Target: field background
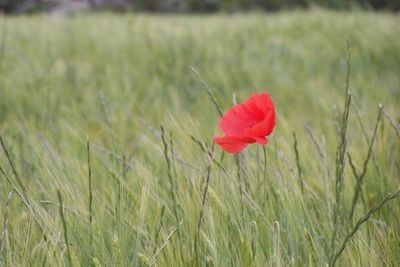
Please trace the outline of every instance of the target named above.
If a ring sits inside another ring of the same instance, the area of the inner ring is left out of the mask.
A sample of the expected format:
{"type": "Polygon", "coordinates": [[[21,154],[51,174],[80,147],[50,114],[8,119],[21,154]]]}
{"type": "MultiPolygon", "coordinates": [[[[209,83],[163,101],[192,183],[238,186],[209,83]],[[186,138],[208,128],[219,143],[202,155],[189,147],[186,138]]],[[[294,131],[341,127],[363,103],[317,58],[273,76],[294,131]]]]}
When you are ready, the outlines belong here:
{"type": "MultiPolygon", "coordinates": [[[[9,157],[1,150],[0,216],[8,220],[1,234],[1,263],[5,266],[69,266],[68,249],[73,266],[244,266],[325,266],[332,257],[331,237],[333,229],[338,229],[335,252],[355,222],[370,208],[388,194],[399,190],[400,146],[398,133],[384,114],[379,121],[373,152],[364,180],[362,201],[357,204],[353,220],[348,219],[356,181],[347,161],[345,169],[343,199],[339,207],[340,215],[335,227],[333,215],[335,196],[335,154],[339,140],[338,131],[344,106],[348,50],[351,46],[350,90],[352,97],[348,127],[348,150],[360,174],[366,157],[381,103],[385,112],[398,127],[400,94],[400,17],[394,14],[357,12],[353,13],[314,10],[264,14],[251,14],[187,16],[125,14],[121,15],[100,14],[66,17],[32,16],[0,17],[1,40],[0,63],[0,134],[9,157]],[[252,144],[241,156],[240,180],[234,158],[215,147],[216,163],[210,164],[210,160],[191,136],[211,149],[212,138],[220,133],[218,127],[219,115],[208,93],[209,88],[225,112],[235,101],[240,102],[256,91],[269,91],[277,106],[277,126],[266,148],[267,170],[264,177],[263,148],[252,144]],[[210,179],[201,225],[198,229],[205,176],[210,179]],[[303,192],[301,187],[293,143],[293,131],[297,137],[303,192]],[[87,139],[90,143],[92,190],[88,182],[87,139]],[[60,216],[57,189],[61,192],[63,203],[64,227],[60,216]],[[168,153],[166,162],[160,127],[164,127],[168,153]],[[322,157],[306,129],[312,132],[322,152],[322,157]],[[90,191],[93,195],[91,224],[89,210],[90,191]],[[7,195],[14,190],[13,194],[7,204],[7,195]],[[67,227],[68,247],[64,241],[67,227]]],[[[386,205],[362,226],[347,245],[338,262],[338,266],[398,266],[400,262],[400,201],[396,199],[386,205]]]]}

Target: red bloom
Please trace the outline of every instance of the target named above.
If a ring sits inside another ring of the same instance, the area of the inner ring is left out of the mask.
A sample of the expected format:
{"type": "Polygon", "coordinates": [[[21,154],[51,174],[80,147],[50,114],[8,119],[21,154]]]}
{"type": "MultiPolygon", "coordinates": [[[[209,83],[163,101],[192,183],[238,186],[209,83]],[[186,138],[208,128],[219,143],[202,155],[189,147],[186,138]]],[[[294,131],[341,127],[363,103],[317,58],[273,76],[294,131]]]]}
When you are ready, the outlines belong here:
{"type": "Polygon", "coordinates": [[[248,100],[233,107],[226,113],[225,113],[220,122],[220,128],[225,134],[225,136],[219,137],[215,137],[215,142],[224,150],[230,153],[237,153],[243,150],[248,145],[256,142],[263,145],[267,144],[268,142],[267,136],[271,134],[275,126],[275,109],[273,101],[268,93],[259,93],[251,96],[248,100]]]}

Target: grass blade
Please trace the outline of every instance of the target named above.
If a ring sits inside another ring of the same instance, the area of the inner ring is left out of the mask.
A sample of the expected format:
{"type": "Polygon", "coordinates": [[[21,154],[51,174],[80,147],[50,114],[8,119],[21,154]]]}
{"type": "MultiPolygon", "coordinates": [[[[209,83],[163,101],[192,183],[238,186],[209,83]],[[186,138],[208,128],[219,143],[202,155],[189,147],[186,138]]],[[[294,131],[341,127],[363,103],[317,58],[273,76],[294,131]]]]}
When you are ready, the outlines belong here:
{"type": "Polygon", "coordinates": [[[385,198],[378,203],[373,206],[366,214],[359,219],[355,225],[348,233],[342,243],[338,251],[334,256],[331,263],[330,262],[330,266],[335,266],[336,263],[338,259],[344,250],[346,246],[349,241],[364,223],[368,221],[372,216],[374,214],[380,210],[389,202],[399,197],[400,197],[400,190],[398,191],[393,193],[389,193],[385,198]]]}
{"type": "Polygon", "coordinates": [[[72,260],[69,246],[68,237],[68,231],[66,219],[64,215],[64,210],[62,197],[61,192],[60,190],[57,190],[57,194],[59,202],[59,211],[60,217],[62,221],[64,236],[64,240],[66,247],[67,251],[67,255],[69,266],[73,267],[72,266],[72,260]]]}

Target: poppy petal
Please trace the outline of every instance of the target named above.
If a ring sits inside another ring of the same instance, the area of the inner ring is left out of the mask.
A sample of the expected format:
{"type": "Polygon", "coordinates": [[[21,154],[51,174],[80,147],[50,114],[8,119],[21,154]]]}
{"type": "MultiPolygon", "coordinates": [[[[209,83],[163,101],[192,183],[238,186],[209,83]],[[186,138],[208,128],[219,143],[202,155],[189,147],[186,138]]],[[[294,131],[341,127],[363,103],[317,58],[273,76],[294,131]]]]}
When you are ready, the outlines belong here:
{"type": "Polygon", "coordinates": [[[244,130],[252,126],[261,122],[265,116],[263,110],[256,106],[254,100],[250,99],[240,104],[235,106],[226,113],[222,118],[220,123],[220,127],[223,132],[228,135],[232,136],[239,135],[243,134],[244,130]]]}
{"type": "Polygon", "coordinates": [[[224,136],[222,137],[215,137],[214,141],[219,145],[223,148],[222,149],[230,153],[237,153],[243,150],[248,144],[256,142],[253,138],[240,136],[224,136]]]}
{"type": "Polygon", "coordinates": [[[262,122],[256,125],[251,128],[246,129],[243,133],[245,135],[254,137],[259,136],[267,136],[271,134],[275,126],[275,112],[273,109],[265,118],[262,122]]]}
{"type": "Polygon", "coordinates": [[[276,115],[273,101],[268,93],[259,93],[253,95],[247,100],[240,104],[236,105],[227,112],[225,113],[220,122],[220,127],[226,136],[215,138],[215,142],[221,146],[226,151],[232,153],[237,153],[244,149],[249,144],[256,142],[263,145],[267,144],[268,142],[267,136],[271,134],[275,126],[276,115]]]}
{"type": "Polygon", "coordinates": [[[265,145],[268,143],[268,139],[264,136],[262,137],[254,137],[254,138],[258,144],[265,145]]]}
{"type": "Polygon", "coordinates": [[[250,97],[248,101],[251,101],[253,105],[254,105],[259,109],[263,111],[265,115],[266,115],[272,111],[274,110],[274,104],[270,95],[271,94],[265,93],[258,93],[260,94],[256,94],[250,97]]]}

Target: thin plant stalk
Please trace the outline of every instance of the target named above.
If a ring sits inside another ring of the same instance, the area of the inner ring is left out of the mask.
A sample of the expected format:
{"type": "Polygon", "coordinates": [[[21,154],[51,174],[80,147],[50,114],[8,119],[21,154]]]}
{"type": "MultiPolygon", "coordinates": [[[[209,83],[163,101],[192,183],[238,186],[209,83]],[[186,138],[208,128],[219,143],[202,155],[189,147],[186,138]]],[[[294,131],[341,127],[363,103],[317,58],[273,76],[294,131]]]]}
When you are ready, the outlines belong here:
{"type": "Polygon", "coordinates": [[[293,137],[294,141],[293,145],[296,159],[296,162],[298,174],[299,182],[302,193],[304,193],[304,183],[302,179],[302,173],[301,169],[299,155],[298,147],[297,143],[298,145],[296,134],[293,130],[293,137]]]}
{"type": "Polygon", "coordinates": [[[27,191],[23,183],[21,178],[17,172],[10,155],[8,149],[7,149],[2,137],[0,135],[0,141],[2,148],[11,167],[11,169],[18,183],[22,190],[22,192],[25,198],[28,200],[27,197],[27,191]]]}
{"type": "Polygon", "coordinates": [[[278,221],[276,221],[274,222],[273,231],[273,240],[272,249],[272,266],[276,267],[280,267],[281,266],[280,261],[280,254],[279,250],[280,244],[280,225],[278,221]]]}
{"type": "Polygon", "coordinates": [[[4,245],[4,240],[7,240],[8,230],[8,214],[9,206],[13,191],[11,191],[8,195],[8,196],[5,203],[3,218],[3,224],[2,231],[0,235],[0,266],[2,266],[2,261],[4,245]]]}
{"type": "MultiPolygon", "coordinates": [[[[161,130],[161,137],[164,148],[163,153],[164,151],[164,155],[167,165],[167,175],[169,180],[170,186],[170,192],[173,203],[173,212],[176,222],[177,225],[181,224],[180,223],[178,212],[178,204],[176,196],[176,190],[177,190],[173,179],[172,174],[171,160],[169,154],[168,144],[166,139],[164,127],[162,125],[160,126],[161,130]]],[[[183,248],[182,237],[177,227],[178,237],[179,241],[182,248],[183,248]]],[[[182,261],[183,259],[182,253],[180,253],[182,261]]]]}
{"type": "Polygon", "coordinates": [[[333,256],[335,252],[335,244],[337,236],[339,225],[340,210],[341,200],[341,196],[343,191],[344,181],[344,176],[345,158],[347,142],[346,132],[349,112],[349,107],[351,99],[350,93],[348,93],[346,99],[345,109],[343,114],[343,118],[340,136],[340,141],[336,153],[336,168],[335,193],[336,191],[335,197],[335,201],[333,211],[333,228],[331,240],[331,251],[333,256]]]}
{"type": "MultiPolygon", "coordinates": [[[[161,231],[161,229],[163,225],[163,219],[165,212],[165,206],[164,204],[161,208],[160,215],[160,220],[155,232],[154,242],[157,243],[158,241],[159,236],[161,231]]],[[[155,245],[154,249],[154,253],[155,253],[157,248],[156,247],[155,245]]]]}
{"type": "Polygon", "coordinates": [[[338,146],[336,152],[336,161],[335,184],[335,201],[333,211],[333,228],[331,238],[331,259],[335,254],[335,248],[338,230],[339,228],[339,220],[340,214],[341,196],[343,191],[344,183],[344,179],[345,159],[347,143],[347,131],[348,121],[351,99],[351,94],[348,89],[349,89],[350,73],[350,66],[351,50],[349,47],[348,51],[347,64],[346,87],[346,95],[344,109],[342,116],[340,131],[339,141],[338,146]]]}
{"type": "Polygon", "coordinates": [[[42,231],[43,233],[43,237],[46,242],[47,238],[47,237],[45,233],[44,232],[45,229],[42,223],[40,222],[38,217],[37,217],[35,209],[33,207],[27,198],[22,194],[18,188],[14,183],[11,178],[11,176],[10,178],[1,166],[0,167],[0,171],[10,184],[21,200],[24,205],[31,213],[34,220],[39,227],[42,231]]]}
{"type": "Polygon", "coordinates": [[[196,75],[205,88],[207,92],[207,93],[215,107],[217,111],[221,118],[223,115],[223,114],[221,106],[218,102],[213,93],[207,84],[202,78],[197,70],[192,66],[190,66],[191,71],[196,75]]]}
{"type": "MultiPolygon", "coordinates": [[[[263,182],[266,183],[267,175],[267,155],[265,146],[261,147],[263,148],[264,164],[263,175],[263,182]]],[[[266,199],[266,185],[263,186],[264,192],[264,199],[266,199]]],[[[270,187],[271,189],[271,184],[270,187]]]]}
{"type": "Polygon", "coordinates": [[[204,214],[204,209],[207,195],[208,191],[211,174],[211,170],[213,161],[214,155],[215,142],[214,141],[211,150],[211,158],[209,159],[209,163],[206,170],[205,183],[205,184],[202,196],[202,201],[199,216],[197,223],[197,229],[194,241],[194,251],[196,254],[196,260],[198,253],[197,255],[198,240],[200,232],[202,221],[204,214]]]}
{"type": "Polygon", "coordinates": [[[149,267],[154,265],[156,262],[160,254],[166,247],[176,232],[178,232],[179,234],[178,227],[183,223],[181,222],[180,224],[171,231],[165,240],[163,244],[156,252],[153,256],[151,261],[149,265],[149,267]]]}
{"type": "Polygon", "coordinates": [[[327,157],[325,140],[322,136],[322,144],[320,145],[317,140],[313,133],[312,128],[304,123],[304,127],[307,133],[315,147],[319,156],[321,160],[321,167],[323,171],[324,175],[324,187],[326,198],[326,202],[328,213],[328,217],[330,222],[332,222],[331,215],[332,217],[332,209],[331,192],[329,184],[330,178],[330,170],[327,161],[327,157]]]}
{"type": "Polygon", "coordinates": [[[400,139],[400,126],[396,125],[395,121],[390,117],[388,113],[384,110],[383,113],[384,115],[388,120],[391,126],[392,126],[396,133],[398,138],[400,139]]]}
{"type": "MultiPolygon", "coordinates": [[[[368,145],[370,141],[367,133],[363,122],[360,114],[358,111],[357,107],[354,102],[353,100],[352,103],[352,107],[353,109],[360,126],[362,132],[367,143],[368,145]]],[[[382,171],[372,150],[372,154],[371,156],[375,167],[381,178],[382,176],[382,171]]],[[[384,115],[384,111],[383,109],[383,114],[381,115],[384,115]]]]}
{"type": "Polygon", "coordinates": [[[263,179],[264,187],[263,185],[264,195],[264,199],[268,198],[267,197],[267,193],[266,186],[268,186],[270,191],[273,195],[276,200],[278,200],[278,196],[274,188],[272,183],[269,179],[268,175],[267,174],[268,159],[267,157],[266,146],[263,146],[264,167],[263,170],[263,179]]]}
{"type": "Polygon", "coordinates": [[[205,144],[198,139],[192,135],[190,135],[191,138],[193,142],[197,144],[203,152],[207,154],[211,159],[212,157],[213,163],[215,163],[216,164],[218,168],[222,170],[224,173],[229,175],[227,170],[226,170],[224,166],[222,166],[221,162],[217,160],[216,160],[214,156],[212,156],[211,151],[208,150],[205,144]]]}
{"type": "Polygon", "coordinates": [[[385,198],[378,203],[373,206],[366,214],[359,219],[355,225],[348,233],[341,244],[340,248],[339,249],[334,256],[330,264],[331,267],[335,266],[336,263],[338,259],[339,258],[346,247],[347,244],[350,240],[363,224],[369,220],[372,216],[374,214],[380,210],[389,202],[399,197],[400,197],[400,190],[393,193],[389,193],[385,198]]]}
{"type": "Polygon", "coordinates": [[[173,180],[172,173],[171,161],[169,155],[168,143],[166,141],[164,128],[161,124],[161,137],[164,148],[164,155],[167,165],[167,175],[169,180],[170,186],[170,192],[173,202],[173,210],[174,214],[177,224],[179,223],[179,220],[177,208],[176,192],[175,184],[173,180]]]}
{"type": "Polygon", "coordinates": [[[93,235],[92,230],[93,210],[93,200],[92,181],[92,171],[91,166],[90,147],[90,142],[88,138],[87,143],[87,154],[88,174],[88,194],[89,192],[88,201],[88,206],[89,214],[88,221],[89,219],[90,248],[92,251],[93,247],[93,235]]]}
{"type": "Polygon", "coordinates": [[[354,192],[351,209],[349,217],[350,222],[353,217],[356,205],[360,195],[361,190],[362,192],[363,181],[367,171],[368,164],[372,154],[372,150],[380,120],[381,120],[382,115],[383,107],[381,104],[379,111],[372,138],[371,139],[369,146],[368,153],[363,165],[362,171],[356,178],[357,180],[354,192]]]}
{"type": "Polygon", "coordinates": [[[307,228],[305,228],[304,231],[305,238],[307,242],[308,249],[311,255],[311,259],[312,265],[310,266],[317,266],[317,263],[316,254],[314,242],[307,228]]]}
{"type": "Polygon", "coordinates": [[[239,188],[240,197],[241,211],[241,219],[244,220],[244,194],[242,186],[242,177],[241,173],[242,173],[240,162],[240,154],[237,154],[234,156],[237,168],[237,177],[239,188]]]}
{"type": "Polygon", "coordinates": [[[59,190],[57,190],[57,194],[59,202],[59,211],[62,222],[64,235],[64,241],[66,246],[67,252],[67,256],[69,264],[69,266],[73,267],[72,266],[72,260],[69,246],[68,237],[68,231],[66,219],[64,215],[63,201],[62,198],[61,191],[59,190]]]}
{"type": "MultiPolygon", "coordinates": [[[[352,171],[354,177],[356,181],[357,184],[358,180],[359,175],[356,169],[356,167],[350,154],[348,153],[347,152],[348,161],[352,171]]],[[[361,200],[363,204],[365,212],[367,211],[367,205],[365,201],[364,192],[362,188],[361,187],[360,196],[361,200]]]]}

